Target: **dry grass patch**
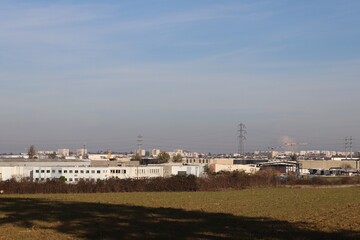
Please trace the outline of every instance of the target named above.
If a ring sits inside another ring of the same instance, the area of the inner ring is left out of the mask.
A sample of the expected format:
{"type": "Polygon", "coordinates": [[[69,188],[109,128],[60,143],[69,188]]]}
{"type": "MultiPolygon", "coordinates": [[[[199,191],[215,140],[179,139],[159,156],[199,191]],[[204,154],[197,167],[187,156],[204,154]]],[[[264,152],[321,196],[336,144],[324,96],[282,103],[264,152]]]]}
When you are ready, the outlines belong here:
{"type": "Polygon", "coordinates": [[[49,194],[27,195],[5,195],[0,197],[0,240],[7,239],[142,239],[146,238],[157,239],[215,239],[219,238],[230,239],[358,239],[360,235],[360,188],[322,189],[257,188],[238,191],[208,192],[169,192],[147,193],[113,193],[91,194],[49,194]]]}

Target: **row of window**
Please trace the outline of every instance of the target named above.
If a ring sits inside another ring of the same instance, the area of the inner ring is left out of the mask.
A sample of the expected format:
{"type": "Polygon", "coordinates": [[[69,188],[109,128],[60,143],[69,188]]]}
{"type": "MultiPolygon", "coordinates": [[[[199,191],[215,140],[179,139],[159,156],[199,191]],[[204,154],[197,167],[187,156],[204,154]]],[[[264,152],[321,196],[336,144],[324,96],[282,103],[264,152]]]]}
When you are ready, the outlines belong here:
{"type": "Polygon", "coordinates": [[[110,170],[111,173],[116,173],[120,174],[118,173],[125,174],[126,174],[126,170],[124,169],[119,169],[121,170],[118,169],[116,170],[110,170]]]}
{"type": "MultiPolygon", "coordinates": [[[[90,173],[90,170],[73,170],[75,171],[71,170],[58,170],[58,172],[59,174],[64,173],[82,173],[80,174],[86,173],[90,173]]],[[[56,172],[55,170],[35,170],[36,173],[51,173],[49,172],[53,173],[57,173],[56,172]]],[[[91,170],[91,174],[92,173],[100,174],[101,172],[101,170],[91,170]]],[[[107,170],[103,170],[103,173],[107,173],[107,170]]]]}
{"type": "MultiPolygon", "coordinates": [[[[117,170],[113,169],[115,170],[110,170],[110,173],[119,174],[127,174],[126,169],[115,169],[117,170]]],[[[160,169],[149,169],[149,173],[152,174],[160,173],[160,169]]],[[[135,173],[144,174],[146,173],[146,169],[137,169],[136,168],[135,173]]]]}
{"type": "Polygon", "coordinates": [[[135,174],[145,174],[145,169],[136,169],[135,172],[135,174]]]}
{"type": "Polygon", "coordinates": [[[209,163],[209,160],[207,159],[188,159],[187,158],[186,163],[209,163]]]}
{"type": "MultiPolygon", "coordinates": [[[[72,182],[78,182],[79,180],[79,178],[65,178],[65,181],[72,182]]],[[[88,181],[89,181],[93,178],[83,178],[83,180],[88,181]]],[[[100,178],[95,178],[97,179],[93,179],[96,180],[100,180],[100,178]]]]}
{"type": "Polygon", "coordinates": [[[160,170],[158,169],[150,169],[150,174],[156,174],[160,173],[160,170]]]}
{"type": "MultiPolygon", "coordinates": [[[[72,181],[77,182],[79,181],[79,178],[65,178],[65,181],[74,182],[72,181]]],[[[46,181],[44,180],[48,181],[51,179],[49,178],[35,178],[36,181],[46,181]]],[[[91,178],[84,178],[83,180],[87,181],[91,180],[91,178]]],[[[100,180],[100,178],[95,179],[98,180],[100,180]]]]}
{"type": "Polygon", "coordinates": [[[135,172],[135,174],[146,174],[146,170],[148,170],[148,173],[153,174],[158,174],[160,173],[160,169],[136,169],[135,172]]]}

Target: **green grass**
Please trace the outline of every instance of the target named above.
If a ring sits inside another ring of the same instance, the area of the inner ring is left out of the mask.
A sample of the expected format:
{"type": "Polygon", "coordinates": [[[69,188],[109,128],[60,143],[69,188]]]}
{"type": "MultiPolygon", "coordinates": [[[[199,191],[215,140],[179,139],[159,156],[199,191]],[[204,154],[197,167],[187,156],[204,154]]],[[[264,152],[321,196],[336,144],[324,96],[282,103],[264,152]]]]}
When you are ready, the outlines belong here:
{"type": "Polygon", "coordinates": [[[265,239],[360,239],[360,188],[316,189],[266,188],[255,188],[239,191],[205,192],[189,192],[127,193],[81,194],[48,194],[26,195],[6,195],[0,196],[0,240],[15,239],[140,239],[148,238],[159,239],[265,239]]]}

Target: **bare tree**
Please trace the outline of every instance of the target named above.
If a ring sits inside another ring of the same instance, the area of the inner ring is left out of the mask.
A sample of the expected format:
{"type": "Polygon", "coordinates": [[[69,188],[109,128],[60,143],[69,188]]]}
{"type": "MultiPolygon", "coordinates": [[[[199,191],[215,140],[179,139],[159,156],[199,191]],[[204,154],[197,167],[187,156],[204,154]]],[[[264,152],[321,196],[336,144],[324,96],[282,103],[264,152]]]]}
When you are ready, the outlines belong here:
{"type": "Polygon", "coordinates": [[[33,146],[32,144],[29,148],[28,153],[29,159],[34,159],[36,155],[36,152],[34,144],[33,146]]]}

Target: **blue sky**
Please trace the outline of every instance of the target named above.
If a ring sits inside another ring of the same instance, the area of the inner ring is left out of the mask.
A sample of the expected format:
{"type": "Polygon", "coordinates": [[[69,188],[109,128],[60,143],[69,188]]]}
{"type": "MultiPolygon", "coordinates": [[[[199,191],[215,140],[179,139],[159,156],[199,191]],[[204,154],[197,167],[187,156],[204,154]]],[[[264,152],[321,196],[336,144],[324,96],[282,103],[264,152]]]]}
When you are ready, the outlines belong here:
{"type": "Polygon", "coordinates": [[[342,149],[345,136],[354,136],[356,151],[360,141],[360,114],[356,107],[360,97],[360,1],[210,1],[197,1],[133,0],[129,1],[2,1],[0,6],[0,104],[2,111],[0,122],[0,152],[22,151],[32,143],[39,149],[80,148],[85,143],[92,150],[130,151],[136,148],[136,137],[142,133],[146,150],[157,147],[166,150],[177,148],[206,152],[237,152],[237,126],[241,121],[247,125],[248,133],[245,150],[265,150],[269,147],[281,145],[285,137],[295,142],[309,142],[308,149],[342,149]]]}

